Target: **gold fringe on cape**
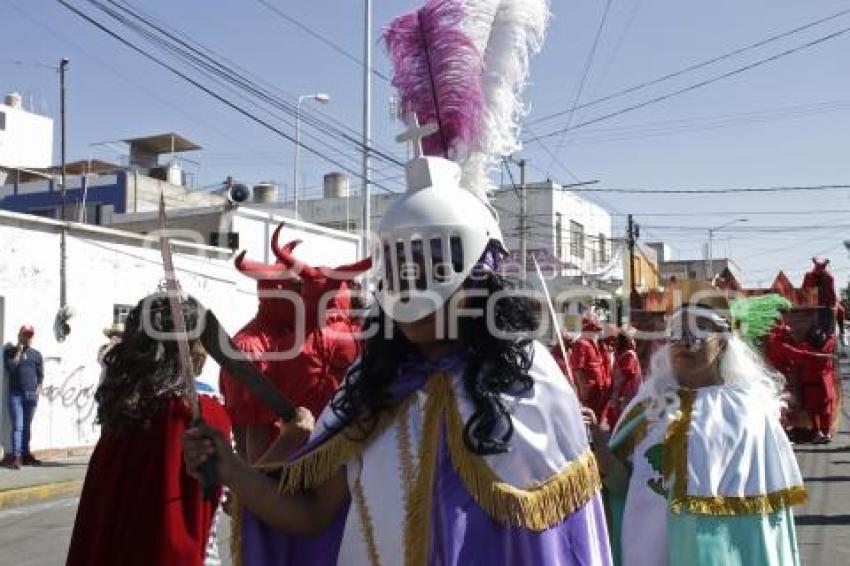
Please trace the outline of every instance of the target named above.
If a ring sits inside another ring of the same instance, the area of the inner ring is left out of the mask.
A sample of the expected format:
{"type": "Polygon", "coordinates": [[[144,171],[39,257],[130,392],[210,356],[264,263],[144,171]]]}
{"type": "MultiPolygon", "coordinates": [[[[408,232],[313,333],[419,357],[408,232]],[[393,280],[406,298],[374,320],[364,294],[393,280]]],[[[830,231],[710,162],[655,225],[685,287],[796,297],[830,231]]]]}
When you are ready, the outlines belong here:
{"type": "Polygon", "coordinates": [[[730,516],[750,514],[771,514],[791,506],[804,504],[808,501],[807,489],[802,486],[795,486],[767,494],[751,496],[686,496],[680,504],[680,509],[693,514],[720,516],[730,516]]]}
{"type": "Polygon", "coordinates": [[[358,478],[355,482],[354,488],[352,491],[352,499],[360,520],[362,534],[366,543],[367,552],[371,566],[379,566],[381,565],[374,534],[374,527],[368,505],[366,501],[362,484],[358,478]]]}
{"type": "Polygon", "coordinates": [[[666,431],[663,452],[662,472],[665,481],[669,484],[672,478],[671,508],[674,512],[678,512],[687,494],[688,462],[688,435],[692,417],[692,413],[696,392],[688,389],[681,389],[677,392],[681,400],[680,409],[681,413],[676,420],[669,424],[666,431]]]}
{"type": "Polygon", "coordinates": [[[278,491],[290,494],[310,490],[330,480],[347,461],[358,455],[386,430],[393,422],[398,411],[411,402],[412,397],[404,401],[397,407],[380,415],[377,422],[366,437],[351,437],[359,433],[351,426],[339,431],[319,447],[291,462],[286,462],[265,468],[278,468],[282,470],[278,491]]]}
{"type": "Polygon", "coordinates": [[[663,460],[663,475],[666,481],[673,480],[672,491],[670,498],[670,510],[674,513],[687,512],[693,514],[719,516],[731,516],[751,514],[770,514],[790,506],[804,504],[807,500],[807,489],[802,486],[794,486],[771,493],[749,496],[705,496],[689,495],[687,491],[688,469],[688,434],[691,422],[696,392],[688,389],[680,389],[678,393],[681,400],[681,415],[669,425],[665,436],[663,460]]]}
{"type": "MultiPolygon", "coordinates": [[[[430,377],[425,387],[427,394],[419,453],[419,467],[414,471],[409,439],[399,443],[403,476],[409,480],[405,509],[404,541],[406,566],[427,564],[434,487],[442,426],[453,466],[462,482],[477,504],[492,518],[499,523],[540,532],[558,524],[587,503],[600,491],[602,485],[594,455],[590,449],[555,475],[527,489],[520,489],[501,480],[482,457],[469,451],[464,444],[464,423],[457,406],[450,374],[439,373],[430,377]]],[[[293,493],[313,488],[327,481],[348,461],[361,453],[399,418],[405,418],[415,396],[411,396],[392,411],[381,415],[377,424],[367,438],[350,438],[343,429],[315,450],[290,463],[280,464],[281,473],[280,490],[284,493],[293,493]]],[[[364,499],[355,503],[358,508],[366,509],[364,499]]],[[[370,559],[377,560],[370,550],[370,559]]]]}
{"type": "MultiPolygon", "coordinates": [[[[450,375],[439,373],[430,378],[426,386],[427,398],[424,411],[424,418],[420,445],[418,470],[413,484],[408,485],[403,538],[405,561],[405,566],[426,566],[429,558],[434,483],[436,472],[441,420],[441,415],[448,404],[454,401],[451,391],[450,375]]],[[[413,470],[412,453],[404,451],[404,446],[400,445],[402,470],[405,475],[413,470]]]]}
{"type": "Polygon", "coordinates": [[[464,424],[457,406],[450,383],[442,379],[440,387],[451,400],[446,407],[447,430],[445,435],[452,463],[462,482],[478,504],[497,522],[536,531],[541,531],[552,527],[589,502],[601,488],[602,484],[595,458],[590,448],[556,475],[526,489],[520,489],[500,480],[482,457],[469,451],[463,441],[464,424]]]}

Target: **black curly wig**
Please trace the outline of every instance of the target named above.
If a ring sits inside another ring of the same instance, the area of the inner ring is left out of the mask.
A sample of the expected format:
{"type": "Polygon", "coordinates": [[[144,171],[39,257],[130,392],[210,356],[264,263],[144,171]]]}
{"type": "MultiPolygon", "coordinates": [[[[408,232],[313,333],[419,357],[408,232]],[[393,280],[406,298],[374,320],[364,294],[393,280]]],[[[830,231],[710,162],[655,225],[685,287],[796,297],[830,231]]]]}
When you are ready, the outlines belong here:
{"type": "MultiPolygon", "coordinates": [[[[504,393],[517,394],[530,390],[534,384],[529,372],[533,360],[528,335],[536,329],[538,321],[527,295],[507,293],[499,299],[492,310],[495,326],[511,338],[494,336],[488,330],[484,316],[464,316],[459,323],[459,341],[469,352],[470,358],[464,374],[464,386],[474,404],[475,412],[465,424],[464,439],[468,450],[481,455],[500,453],[507,451],[513,427],[510,415],[501,397],[504,393]]],[[[390,394],[390,387],[397,375],[400,366],[414,351],[415,347],[394,324],[380,311],[367,320],[365,331],[370,337],[366,343],[364,355],[351,370],[331,404],[332,409],[343,425],[356,422],[364,437],[375,425],[377,416],[393,407],[397,400],[390,394]],[[392,325],[389,333],[386,325],[392,325]]],[[[465,307],[472,312],[488,313],[487,302],[494,293],[518,289],[517,285],[500,275],[492,273],[469,285],[487,290],[485,296],[471,294],[465,307]]]]}
{"type": "MultiPolygon", "coordinates": [[[[104,359],[105,375],[94,396],[98,404],[97,422],[111,432],[117,433],[133,431],[147,426],[165,403],[186,393],[186,388],[180,370],[177,340],[159,340],[149,336],[143,323],[145,317],[149,328],[162,333],[174,332],[174,327],[167,295],[163,293],[156,293],[145,298],[131,310],[126,319],[123,340],[108,352],[104,359]]],[[[182,302],[187,331],[191,332],[196,329],[203,313],[199,304],[194,298],[182,302]]]]}

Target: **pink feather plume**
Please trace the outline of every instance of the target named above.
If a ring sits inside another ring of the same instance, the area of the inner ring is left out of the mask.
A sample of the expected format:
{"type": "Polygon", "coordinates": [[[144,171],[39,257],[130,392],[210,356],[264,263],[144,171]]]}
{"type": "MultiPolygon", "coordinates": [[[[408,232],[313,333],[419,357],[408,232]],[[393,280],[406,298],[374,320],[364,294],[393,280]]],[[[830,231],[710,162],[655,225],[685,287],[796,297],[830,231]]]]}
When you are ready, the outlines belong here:
{"type": "Polygon", "coordinates": [[[396,18],[384,32],[384,38],[394,68],[393,85],[398,89],[401,100],[399,110],[401,117],[413,111],[422,124],[434,123],[441,127],[439,131],[423,140],[423,149],[427,155],[439,155],[452,159],[458,158],[460,154],[477,149],[476,141],[482,126],[484,101],[482,91],[483,58],[473,42],[462,30],[464,8],[459,0],[429,0],[420,10],[396,18]]]}

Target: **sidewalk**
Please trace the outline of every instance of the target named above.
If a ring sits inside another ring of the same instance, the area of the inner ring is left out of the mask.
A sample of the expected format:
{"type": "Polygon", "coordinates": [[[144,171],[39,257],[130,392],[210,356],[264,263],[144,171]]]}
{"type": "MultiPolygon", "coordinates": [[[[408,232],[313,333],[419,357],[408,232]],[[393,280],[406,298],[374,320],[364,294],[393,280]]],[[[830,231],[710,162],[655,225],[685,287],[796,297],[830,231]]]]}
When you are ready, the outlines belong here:
{"type": "Polygon", "coordinates": [[[18,470],[12,470],[5,467],[0,467],[0,509],[15,505],[35,502],[65,496],[79,495],[86,472],[89,455],[57,459],[44,459],[42,466],[34,467],[26,466],[18,470]]]}

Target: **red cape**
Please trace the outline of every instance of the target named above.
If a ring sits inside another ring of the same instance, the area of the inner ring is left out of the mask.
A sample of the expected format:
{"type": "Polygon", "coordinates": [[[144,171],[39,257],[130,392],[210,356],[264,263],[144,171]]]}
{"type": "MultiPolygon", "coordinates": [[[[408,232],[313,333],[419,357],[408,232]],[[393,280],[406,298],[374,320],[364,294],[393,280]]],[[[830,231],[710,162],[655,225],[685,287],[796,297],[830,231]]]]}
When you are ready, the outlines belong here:
{"type": "MultiPolygon", "coordinates": [[[[67,560],[67,566],[201,566],[213,519],[221,494],[220,486],[213,502],[204,501],[198,482],[186,474],[182,458],[181,435],[191,422],[191,413],[181,400],[175,399],[162,408],[148,428],[120,436],[104,431],[92,455],[81,497],[67,560]]],[[[219,403],[211,398],[200,395],[202,415],[207,423],[229,437],[230,429],[228,417],[219,403]]]]}

